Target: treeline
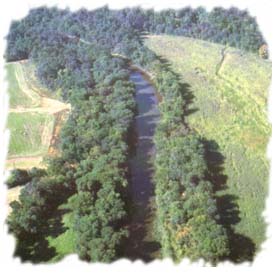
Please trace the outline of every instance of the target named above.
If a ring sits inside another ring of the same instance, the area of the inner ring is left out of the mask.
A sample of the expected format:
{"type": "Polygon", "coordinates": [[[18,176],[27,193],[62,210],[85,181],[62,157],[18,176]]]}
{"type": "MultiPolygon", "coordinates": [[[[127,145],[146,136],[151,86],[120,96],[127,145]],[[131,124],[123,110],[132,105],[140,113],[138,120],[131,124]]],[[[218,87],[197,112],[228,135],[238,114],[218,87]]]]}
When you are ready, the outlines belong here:
{"type": "Polygon", "coordinates": [[[139,33],[164,34],[178,35],[200,39],[223,44],[254,52],[258,52],[259,49],[265,42],[254,17],[250,16],[247,11],[242,11],[236,8],[225,9],[218,7],[209,12],[201,7],[194,9],[188,7],[178,10],[169,9],[158,12],[151,9],[146,10],[139,8],[127,8],[120,10],[110,10],[106,7],[100,8],[93,11],[89,11],[82,9],[73,13],[68,10],[62,10],[55,8],[49,8],[44,7],[31,10],[27,16],[21,20],[12,22],[9,33],[7,37],[8,44],[6,52],[6,60],[11,61],[29,58],[34,48],[39,47],[41,39],[48,40],[57,35],[64,41],[76,38],[80,38],[93,43],[102,44],[103,47],[111,51],[121,53],[132,53],[138,42],[137,40],[133,41],[133,37],[139,33]]]}
{"type": "MultiPolygon", "coordinates": [[[[46,232],[48,222],[60,205],[66,203],[71,212],[71,228],[75,232],[77,240],[76,251],[82,260],[107,262],[117,258],[122,243],[128,234],[125,228],[127,212],[126,206],[127,192],[127,159],[128,151],[127,136],[135,111],[134,86],[129,80],[128,63],[121,59],[112,57],[102,45],[88,45],[74,39],[62,37],[53,32],[49,32],[47,37],[37,33],[38,39],[34,35],[37,46],[28,49],[28,56],[35,65],[40,81],[54,91],[58,91],[63,98],[71,104],[72,108],[71,114],[62,130],[61,143],[61,155],[57,157],[48,159],[47,169],[35,176],[29,172],[19,171],[14,171],[9,185],[26,185],[21,192],[19,199],[11,204],[13,210],[8,218],[9,230],[16,235],[18,249],[24,250],[24,244],[30,239],[42,238],[46,232]]],[[[39,244],[34,241],[33,248],[39,244]]],[[[28,257],[24,259],[31,259],[31,252],[28,257]]],[[[30,250],[30,246],[25,248],[26,257],[26,249],[30,250]]]]}
{"type": "Polygon", "coordinates": [[[94,78],[97,83],[96,87],[91,93],[80,96],[77,92],[72,101],[74,108],[67,123],[63,129],[62,136],[63,143],[62,148],[63,154],[72,165],[77,165],[75,176],[77,193],[69,199],[69,206],[73,213],[72,227],[77,236],[77,252],[81,258],[90,261],[96,261],[109,262],[117,257],[122,242],[128,236],[128,231],[124,228],[127,215],[126,203],[127,197],[127,157],[128,153],[127,136],[135,111],[134,92],[134,87],[128,80],[128,73],[123,71],[116,61],[107,56],[94,61],[94,68],[101,64],[101,70],[94,70],[94,78]]]}
{"type": "Polygon", "coordinates": [[[155,192],[157,212],[156,219],[156,226],[158,238],[161,244],[163,256],[172,258],[178,262],[185,257],[195,260],[202,258],[206,261],[215,263],[229,253],[228,246],[228,240],[226,231],[218,222],[218,218],[216,203],[214,197],[213,186],[211,182],[205,180],[205,175],[208,169],[205,158],[205,153],[202,139],[197,133],[188,128],[186,118],[189,103],[186,97],[186,90],[182,89],[177,76],[163,65],[158,63],[155,67],[155,75],[154,82],[163,99],[159,106],[161,118],[155,134],[156,155],[155,160],[155,192]]]}

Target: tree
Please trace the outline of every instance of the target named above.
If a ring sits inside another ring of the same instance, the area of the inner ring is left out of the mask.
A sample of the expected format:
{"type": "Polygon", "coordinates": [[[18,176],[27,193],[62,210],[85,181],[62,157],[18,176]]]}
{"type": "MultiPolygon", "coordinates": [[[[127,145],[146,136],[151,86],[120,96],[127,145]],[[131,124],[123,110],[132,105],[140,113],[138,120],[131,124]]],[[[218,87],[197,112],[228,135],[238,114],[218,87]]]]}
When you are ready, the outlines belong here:
{"type": "Polygon", "coordinates": [[[13,169],[11,172],[11,174],[6,183],[9,189],[10,188],[18,186],[24,185],[30,181],[31,181],[31,178],[27,171],[22,169],[13,169]]]}

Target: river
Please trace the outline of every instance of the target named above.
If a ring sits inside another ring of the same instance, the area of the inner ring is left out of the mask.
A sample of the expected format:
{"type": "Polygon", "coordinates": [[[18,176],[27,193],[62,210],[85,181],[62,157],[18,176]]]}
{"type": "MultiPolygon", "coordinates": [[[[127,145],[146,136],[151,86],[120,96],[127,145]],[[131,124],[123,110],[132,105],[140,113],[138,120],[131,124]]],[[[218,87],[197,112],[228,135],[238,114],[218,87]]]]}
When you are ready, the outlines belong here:
{"type": "Polygon", "coordinates": [[[158,100],[155,94],[155,89],[143,76],[139,71],[131,71],[130,80],[135,84],[136,90],[136,94],[135,98],[137,105],[137,113],[135,117],[134,131],[136,136],[134,142],[134,150],[129,162],[130,174],[130,192],[132,203],[134,207],[130,227],[130,235],[126,251],[127,257],[134,260],[136,259],[140,259],[147,262],[152,260],[156,255],[154,254],[158,252],[159,246],[153,239],[152,231],[153,221],[153,212],[154,186],[152,178],[153,172],[153,159],[155,152],[155,146],[153,140],[156,126],[159,120],[158,100]]]}

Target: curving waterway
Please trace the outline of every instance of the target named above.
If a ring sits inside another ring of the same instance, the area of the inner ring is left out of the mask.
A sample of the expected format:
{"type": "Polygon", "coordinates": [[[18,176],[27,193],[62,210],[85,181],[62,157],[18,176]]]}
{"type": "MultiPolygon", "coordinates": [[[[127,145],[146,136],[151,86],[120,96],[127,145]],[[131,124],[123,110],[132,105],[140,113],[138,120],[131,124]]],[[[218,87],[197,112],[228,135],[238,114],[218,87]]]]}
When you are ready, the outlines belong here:
{"type": "Polygon", "coordinates": [[[145,79],[141,73],[137,71],[131,71],[130,80],[135,84],[136,92],[137,113],[135,117],[134,130],[135,136],[133,152],[129,161],[130,179],[130,192],[132,203],[134,207],[132,211],[132,219],[130,225],[130,235],[126,250],[126,254],[131,260],[140,259],[144,261],[150,261],[155,258],[160,246],[153,239],[152,231],[153,219],[153,209],[152,205],[154,194],[154,186],[152,178],[153,172],[153,159],[155,151],[155,146],[153,140],[155,129],[159,120],[158,102],[154,88],[149,81],[145,79]]]}

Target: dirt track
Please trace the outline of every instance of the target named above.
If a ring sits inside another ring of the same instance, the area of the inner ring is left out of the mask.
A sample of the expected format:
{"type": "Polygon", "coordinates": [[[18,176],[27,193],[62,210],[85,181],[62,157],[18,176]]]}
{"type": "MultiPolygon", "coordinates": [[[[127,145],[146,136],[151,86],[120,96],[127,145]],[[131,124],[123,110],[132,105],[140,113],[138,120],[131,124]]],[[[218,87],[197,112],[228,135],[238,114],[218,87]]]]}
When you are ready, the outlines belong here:
{"type": "Polygon", "coordinates": [[[27,156],[23,157],[20,156],[16,157],[12,157],[6,160],[6,163],[10,163],[11,164],[16,162],[20,160],[23,161],[27,162],[28,161],[40,161],[42,160],[42,156],[27,156]]]}

